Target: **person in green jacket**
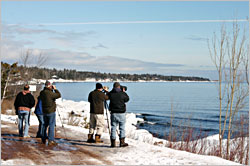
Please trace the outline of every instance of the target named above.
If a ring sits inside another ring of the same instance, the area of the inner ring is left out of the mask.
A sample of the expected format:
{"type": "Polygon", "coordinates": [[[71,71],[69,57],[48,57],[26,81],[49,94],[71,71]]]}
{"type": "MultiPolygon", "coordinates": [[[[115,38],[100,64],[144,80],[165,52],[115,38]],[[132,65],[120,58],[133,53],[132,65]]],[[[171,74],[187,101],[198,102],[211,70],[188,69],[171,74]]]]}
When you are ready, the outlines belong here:
{"type": "Polygon", "coordinates": [[[40,98],[42,102],[42,109],[44,121],[43,132],[42,137],[42,141],[45,145],[46,144],[47,134],[47,129],[49,126],[48,135],[48,145],[57,145],[57,144],[54,140],[54,135],[55,135],[54,131],[56,119],[56,105],[55,100],[61,97],[61,96],[60,92],[56,89],[56,86],[52,85],[52,83],[46,80],[44,89],[40,92],[40,98]]]}

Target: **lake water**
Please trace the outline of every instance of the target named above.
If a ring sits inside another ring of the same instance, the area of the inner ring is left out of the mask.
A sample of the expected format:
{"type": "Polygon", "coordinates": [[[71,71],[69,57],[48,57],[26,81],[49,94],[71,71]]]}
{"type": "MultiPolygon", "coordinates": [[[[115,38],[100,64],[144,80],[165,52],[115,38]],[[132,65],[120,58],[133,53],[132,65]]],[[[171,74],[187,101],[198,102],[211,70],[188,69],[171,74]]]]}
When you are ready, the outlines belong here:
{"type": "MultiPolygon", "coordinates": [[[[127,93],[131,99],[127,104],[127,112],[136,113],[138,117],[143,118],[146,122],[137,126],[147,130],[158,137],[163,138],[169,134],[170,130],[171,118],[172,120],[172,131],[177,132],[177,141],[185,129],[192,129],[194,132],[193,136],[201,134],[204,135],[209,135],[218,134],[219,130],[219,104],[217,87],[217,83],[211,82],[155,82],[137,83],[125,82],[127,83],[120,83],[128,87],[127,93]]],[[[84,83],[56,83],[56,85],[62,94],[62,98],[65,99],[77,101],[87,101],[88,95],[95,87],[96,83],[92,82],[84,83]]],[[[242,115],[248,119],[248,103],[245,108],[239,111],[238,115],[242,115]]],[[[101,83],[105,86],[109,86],[111,91],[113,83],[101,83]]]]}

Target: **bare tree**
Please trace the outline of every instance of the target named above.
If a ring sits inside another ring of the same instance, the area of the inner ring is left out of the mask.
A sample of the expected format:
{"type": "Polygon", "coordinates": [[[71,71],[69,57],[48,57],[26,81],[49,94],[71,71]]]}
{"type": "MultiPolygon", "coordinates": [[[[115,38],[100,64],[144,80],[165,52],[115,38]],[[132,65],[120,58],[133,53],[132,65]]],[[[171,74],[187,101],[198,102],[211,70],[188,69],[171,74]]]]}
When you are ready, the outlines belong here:
{"type": "Polygon", "coordinates": [[[1,105],[3,101],[6,97],[7,89],[9,85],[9,82],[16,76],[14,75],[18,73],[17,66],[17,62],[11,65],[7,63],[1,63],[1,105]]]}
{"type": "Polygon", "coordinates": [[[223,24],[220,33],[220,38],[217,37],[216,32],[209,43],[208,43],[209,53],[218,73],[218,78],[219,90],[218,88],[219,96],[219,115],[220,113],[219,122],[219,136],[220,152],[219,154],[222,158],[222,150],[223,152],[222,144],[222,140],[224,136],[226,130],[228,131],[227,136],[226,158],[229,159],[230,155],[230,140],[233,132],[232,125],[235,117],[239,110],[246,106],[246,99],[249,93],[248,88],[246,85],[246,81],[248,84],[248,68],[246,58],[248,62],[248,45],[245,31],[242,32],[236,20],[233,24],[231,33],[226,30],[223,24]],[[226,116],[222,121],[222,115],[226,116]]]}
{"type": "Polygon", "coordinates": [[[22,71],[23,75],[22,73],[22,79],[23,77],[26,83],[29,79],[29,75],[30,77],[29,72],[27,66],[28,65],[31,63],[31,59],[32,51],[33,50],[29,49],[25,51],[22,51],[21,56],[20,54],[20,59],[21,65],[22,63],[24,67],[24,71],[22,71]]]}
{"type": "Polygon", "coordinates": [[[220,149],[219,154],[221,157],[222,149],[222,144],[223,134],[222,134],[224,130],[222,130],[222,104],[223,96],[224,96],[222,84],[223,80],[223,73],[225,70],[225,66],[226,42],[227,38],[225,29],[224,25],[222,25],[220,33],[220,38],[217,37],[216,33],[214,33],[211,43],[212,47],[211,48],[210,43],[208,43],[209,51],[211,58],[213,62],[214,63],[218,73],[218,78],[219,88],[218,93],[219,91],[218,97],[219,95],[219,139],[220,149]]]}
{"type": "Polygon", "coordinates": [[[244,83],[244,76],[245,76],[242,71],[244,70],[244,60],[247,55],[248,57],[248,48],[246,40],[246,35],[244,31],[241,37],[239,24],[236,21],[233,25],[233,30],[231,40],[228,40],[228,50],[230,69],[229,67],[230,78],[228,84],[229,84],[231,88],[230,89],[231,93],[230,96],[230,111],[228,127],[227,146],[227,157],[229,160],[230,141],[232,132],[231,127],[232,129],[232,123],[234,120],[235,115],[239,110],[239,109],[244,107],[245,105],[245,99],[248,95],[248,88],[245,88],[244,83]]]}
{"type": "Polygon", "coordinates": [[[25,51],[22,51],[21,56],[20,54],[20,59],[21,63],[25,66],[24,67],[28,66],[26,65],[29,64],[30,60],[30,56],[32,52],[32,51],[33,50],[29,49],[25,51]]]}
{"type": "Polygon", "coordinates": [[[48,56],[44,55],[41,51],[38,56],[34,54],[32,49],[30,49],[26,50],[27,51],[21,53],[20,57],[21,65],[22,63],[24,67],[23,76],[24,79],[27,83],[33,76],[33,72],[28,69],[28,66],[34,65],[39,68],[40,67],[46,64],[48,59],[48,56]]]}
{"type": "Polygon", "coordinates": [[[36,62],[35,63],[37,67],[41,67],[47,63],[48,57],[49,56],[45,56],[42,52],[40,52],[36,59],[36,62]]]}

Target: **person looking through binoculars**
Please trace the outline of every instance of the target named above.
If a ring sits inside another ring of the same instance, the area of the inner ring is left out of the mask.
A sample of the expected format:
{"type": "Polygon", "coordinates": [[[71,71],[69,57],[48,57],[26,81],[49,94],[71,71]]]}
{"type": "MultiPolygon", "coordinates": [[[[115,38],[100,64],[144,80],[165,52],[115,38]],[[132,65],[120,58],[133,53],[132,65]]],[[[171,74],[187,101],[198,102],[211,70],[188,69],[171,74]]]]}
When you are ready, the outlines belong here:
{"type": "Polygon", "coordinates": [[[129,97],[125,91],[127,90],[127,87],[125,86],[121,86],[119,82],[115,82],[113,85],[113,87],[112,91],[108,93],[109,98],[110,100],[109,109],[111,113],[111,137],[110,135],[111,143],[111,147],[115,147],[116,145],[116,129],[118,125],[120,133],[119,135],[120,141],[120,147],[125,147],[129,145],[126,143],[125,142],[125,130],[126,116],[125,111],[126,113],[126,105],[125,103],[129,101],[129,97]]]}
{"type": "Polygon", "coordinates": [[[105,124],[104,113],[104,101],[109,99],[107,95],[104,93],[102,92],[106,92],[109,90],[105,87],[104,89],[101,83],[96,83],[96,89],[89,93],[88,100],[90,103],[90,125],[88,137],[87,143],[102,143],[101,136],[103,132],[105,124]],[[95,130],[96,128],[95,140],[93,137],[95,130]]]}
{"type": "Polygon", "coordinates": [[[61,97],[61,95],[55,85],[51,85],[53,84],[49,81],[47,81],[46,80],[44,89],[40,92],[40,98],[42,102],[42,108],[44,124],[42,128],[43,132],[42,133],[42,143],[46,144],[47,134],[47,129],[49,126],[48,133],[48,145],[57,145],[57,143],[55,141],[54,135],[55,135],[54,131],[56,120],[56,105],[55,100],[61,97]]]}

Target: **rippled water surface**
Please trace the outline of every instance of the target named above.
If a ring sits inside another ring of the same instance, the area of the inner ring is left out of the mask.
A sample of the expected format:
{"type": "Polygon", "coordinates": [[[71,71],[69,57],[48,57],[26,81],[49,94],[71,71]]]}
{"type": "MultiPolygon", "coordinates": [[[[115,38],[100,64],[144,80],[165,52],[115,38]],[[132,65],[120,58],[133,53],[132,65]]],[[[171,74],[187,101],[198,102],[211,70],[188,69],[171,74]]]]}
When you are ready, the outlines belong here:
{"type": "MultiPolygon", "coordinates": [[[[182,82],[136,83],[120,83],[128,87],[127,93],[130,97],[130,101],[127,104],[127,112],[137,113],[137,116],[144,119],[145,123],[139,125],[138,127],[148,130],[155,135],[162,138],[168,135],[170,131],[171,118],[172,120],[172,131],[179,132],[185,130],[185,126],[191,127],[195,133],[199,134],[202,133],[207,135],[218,134],[219,109],[218,90],[217,83],[211,82],[182,82]]],[[[81,102],[81,100],[87,101],[88,93],[95,88],[95,83],[56,83],[57,88],[62,92],[62,98],[81,102]]],[[[239,111],[238,115],[243,115],[244,117],[248,117],[248,102],[246,107],[239,111]]],[[[111,91],[112,83],[103,83],[104,86],[109,86],[111,91]]]]}

